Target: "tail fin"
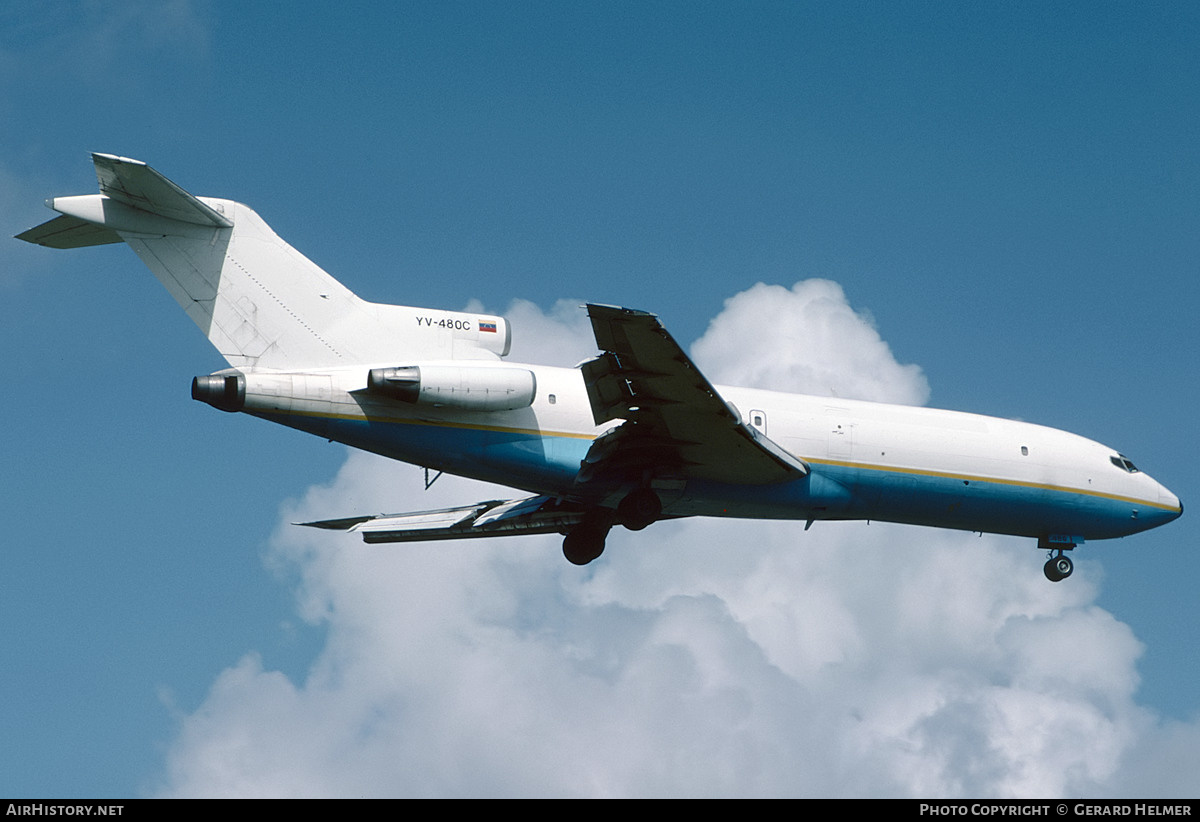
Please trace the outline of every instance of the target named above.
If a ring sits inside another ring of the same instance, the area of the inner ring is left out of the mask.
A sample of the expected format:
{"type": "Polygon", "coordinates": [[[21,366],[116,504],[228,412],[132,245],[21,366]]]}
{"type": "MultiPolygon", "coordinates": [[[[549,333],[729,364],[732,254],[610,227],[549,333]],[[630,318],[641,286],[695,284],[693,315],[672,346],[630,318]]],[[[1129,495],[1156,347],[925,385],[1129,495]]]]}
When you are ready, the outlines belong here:
{"type": "Polygon", "coordinates": [[[508,353],[510,332],[504,318],[411,308],[365,302],[277,236],[253,210],[234,201],[195,197],[141,161],[104,154],[93,154],[101,194],[53,198],[46,205],[64,215],[18,235],[18,239],[56,248],[73,248],[124,241],[134,250],[229,363],[234,367],[294,370],[362,364],[392,364],[431,359],[495,359],[508,353]]]}

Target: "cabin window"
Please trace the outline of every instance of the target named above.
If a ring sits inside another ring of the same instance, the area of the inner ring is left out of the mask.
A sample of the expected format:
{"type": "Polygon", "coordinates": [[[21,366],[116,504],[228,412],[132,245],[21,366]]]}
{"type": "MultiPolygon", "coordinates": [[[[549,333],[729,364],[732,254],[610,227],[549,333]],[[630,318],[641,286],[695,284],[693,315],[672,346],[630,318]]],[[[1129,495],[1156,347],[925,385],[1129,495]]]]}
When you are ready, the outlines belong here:
{"type": "Polygon", "coordinates": [[[1029,451],[1027,446],[1022,445],[1020,449],[1022,456],[1028,456],[1029,451]]]}
{"type": "Polygon", "coordinates": [[[552,393],[548,395],[548,400],[549,404],[556,404],[556,395],[552,393]]]}
{"type": "Polygon", "coordinates": [[[1139,470],[1128,458],[1123,455],[1110,456],[1110,459],[1113,465],[1129,473],[1138,473],[1139,470]]]}

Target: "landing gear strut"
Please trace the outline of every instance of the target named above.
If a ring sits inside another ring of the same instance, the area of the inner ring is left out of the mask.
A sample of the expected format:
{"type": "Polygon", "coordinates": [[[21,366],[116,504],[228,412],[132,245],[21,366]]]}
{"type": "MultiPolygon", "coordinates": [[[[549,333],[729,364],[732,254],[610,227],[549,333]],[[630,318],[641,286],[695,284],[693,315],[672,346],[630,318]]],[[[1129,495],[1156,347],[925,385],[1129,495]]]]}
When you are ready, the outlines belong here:
{"type": "Polygon", "coordinates": [[[1055,549],[1046,563],[1044,567],[1044,573],[1048,580],[1054,582],[1058,582],[1070,576],[1073,571],[1073,563],[1071,559],[1064,554],[1061,549],[1055,549]]]}

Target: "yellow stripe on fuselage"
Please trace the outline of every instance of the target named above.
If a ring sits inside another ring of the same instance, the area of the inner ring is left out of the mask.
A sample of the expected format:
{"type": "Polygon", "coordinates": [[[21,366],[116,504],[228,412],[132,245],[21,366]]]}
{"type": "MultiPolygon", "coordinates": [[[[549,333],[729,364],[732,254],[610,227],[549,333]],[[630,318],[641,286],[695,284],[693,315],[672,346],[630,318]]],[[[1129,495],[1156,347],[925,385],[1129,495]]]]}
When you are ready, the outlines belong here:
{"type": "MultiPolygon", "coordinates": [[[[1147,506],[1177,513],[1181,508],[1154,501],[1086,489],[991,476],[955,473],[915,468],[796,456],[811,464],[962,481],[973,481],[1050,491],[1076,494],[1147,506]]],[[[593,432],[550,431],[543,429],[512,427],[450,421],[419,419],[406,417],[277,410],[265,413],[365,422],[377,422],[517,434],[533,436],[593,440],[597,435],[593,432]]]]}
{"type": "Polygon", "coordinates": [[[936,478],[958,480],[966,482],[973,481],[1077,494],[1148,506],[1169,511],[1180,511],[1179,507],[1135,497],[1131,497],[1075,487],[1061,486],[1024,480],[978,475],[951,473],[922,469],[854,462],[803,458],[812,463],[824,465],[918,476],[927,476],[936,478]]]}

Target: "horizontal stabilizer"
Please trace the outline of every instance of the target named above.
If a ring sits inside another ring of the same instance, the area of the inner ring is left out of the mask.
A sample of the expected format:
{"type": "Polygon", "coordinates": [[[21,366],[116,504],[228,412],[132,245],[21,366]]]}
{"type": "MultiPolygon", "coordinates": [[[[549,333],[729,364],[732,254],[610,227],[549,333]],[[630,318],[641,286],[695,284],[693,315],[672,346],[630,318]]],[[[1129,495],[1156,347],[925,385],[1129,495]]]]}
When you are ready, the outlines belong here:
{"type": "Polygon", "coordinates": [[[123,242],[121,238],[114,230],[71,216],[63,215],[16,235],[16,239],[47,247],[59,249],[68,249],[123,242]]]}
{"type": "Polygon", "coordinates": [[[361,533],[364,543],[408,542],[476,538],[509,535],[562,533],[580,522],[584,515],[583,509],[570,503],[560,504],[549,496],[536,496],[517,500],[493,500],[460,507],[402,514],[345,518],[296,524],[319,528],[361,533]]]}
{"type": "Polygon", "coordinates": [[[141,161],[105,154],[96,153],[92,155],[102,194],[125,205],[168,218],[197,225],[227,228],[233,226],[230,220],[141,161]]]}

